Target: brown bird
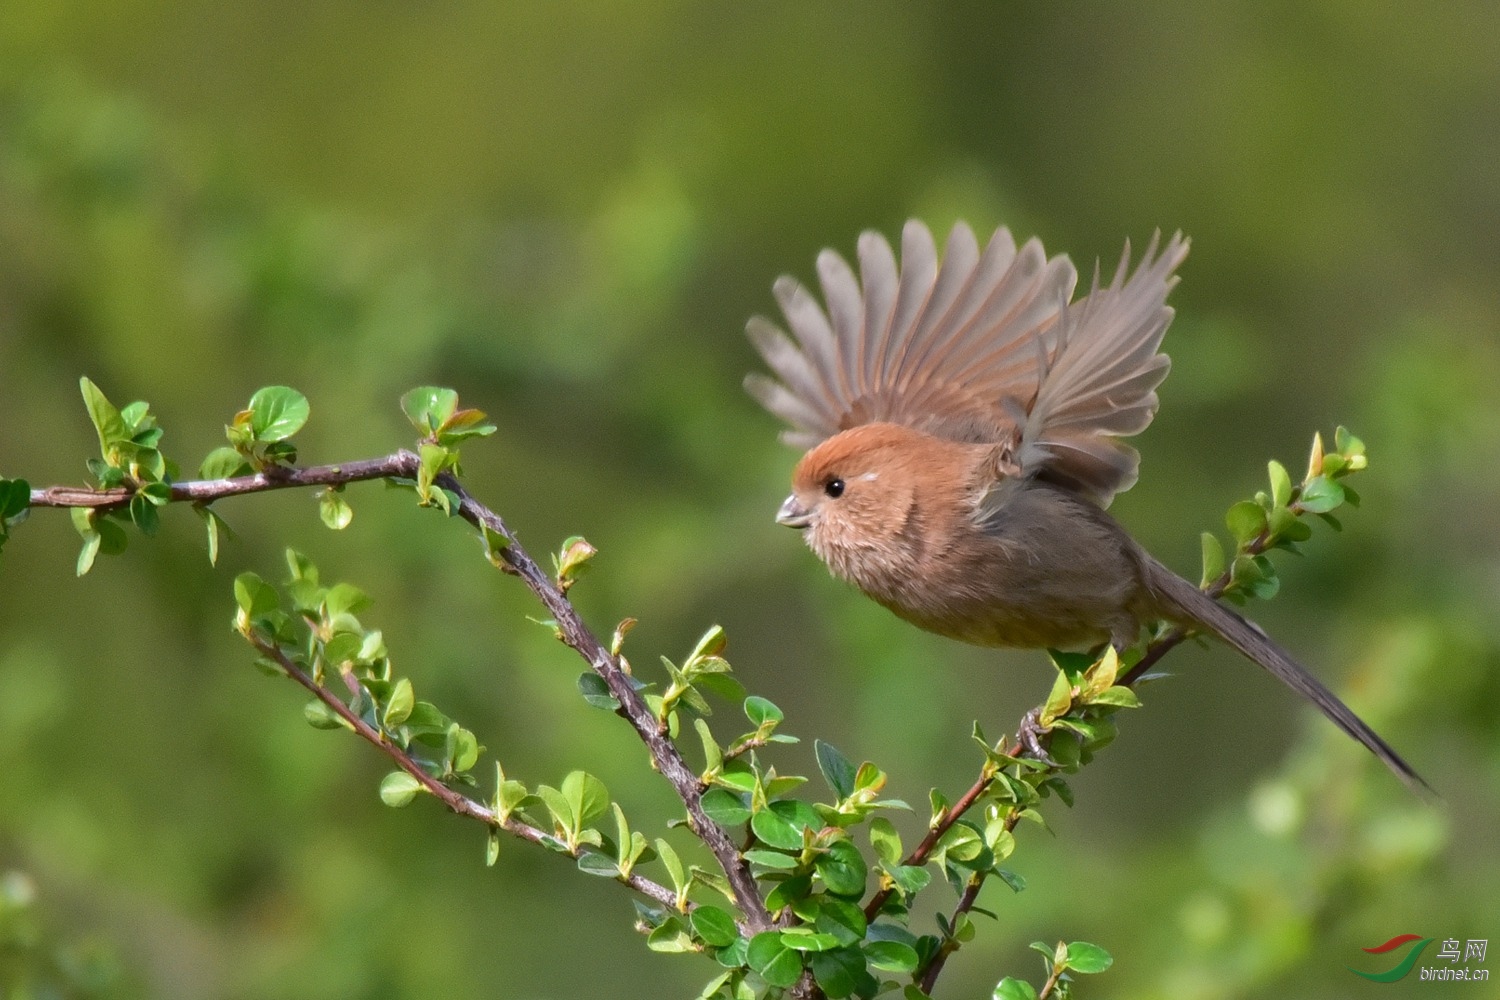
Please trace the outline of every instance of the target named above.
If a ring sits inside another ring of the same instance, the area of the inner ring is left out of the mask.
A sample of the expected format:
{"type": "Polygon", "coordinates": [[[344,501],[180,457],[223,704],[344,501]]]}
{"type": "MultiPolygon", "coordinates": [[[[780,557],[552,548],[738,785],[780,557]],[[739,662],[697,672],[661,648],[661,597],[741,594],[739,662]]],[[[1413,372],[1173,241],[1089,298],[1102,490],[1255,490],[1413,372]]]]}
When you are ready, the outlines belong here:
{"type": "Polygon", "coordinates": [[[1384,740],[1258,627],[1153,559],[1103,508],[1137,479],[1138,453],[1118,439],[1141,432],[1153,417],[1170,360],[1158,348],[1174,311],[1164,303],[1189,245],[1179,232],[1158,255],[1156,237],[1132,274],[1129,243],[1112,280],[1070,303],[1078,274],[1065,254],[1049,258],[1036,238],[1018,247],[1003,227],[983,250],[966,224],[953,227],[940,267],[933,236],[915,219],[903,229],[900,270],[888,241],[871,231],[859,239],[860,278],[832,249],[819,254],[817,268],[828,310],[792,277],[779,278],[773,289],[796,342],[763,317],[750,320],[747,333],[779,381],[755,373],[745,379],[748,392],[793,428],[782,439],[806,449],[776,520],[797,530],[830,569],[902,618],[928,631],[982,646],[1083,648],[1109,642],[1122,651],[1136,642],[1142,626],[1162,620],[1217,637],[1303,695],[1413,788],[1427,784],[1384,740]]]}

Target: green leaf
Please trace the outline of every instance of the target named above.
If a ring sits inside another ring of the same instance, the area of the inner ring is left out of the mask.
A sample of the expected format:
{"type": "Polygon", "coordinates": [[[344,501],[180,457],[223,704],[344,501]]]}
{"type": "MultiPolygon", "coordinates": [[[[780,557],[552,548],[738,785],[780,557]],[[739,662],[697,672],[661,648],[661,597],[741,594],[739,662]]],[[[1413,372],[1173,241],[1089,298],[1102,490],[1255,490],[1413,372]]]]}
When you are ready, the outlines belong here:
{"type": "Polygon", "coordinates": [[[856,948],[841,948],[836,950],[811,953],[808,963],[815,981],[824,994],[832,1000],[841,1000],[858,992],[866,996],[873,994],[870,984],[878,990],[878,985],[867,971],[864,956],[856,948]]]}
{"type": "MultiPolygon", "coordinates": [[[[319,698],[312,698],[304,705],[304,719],[314,728],[324,730],[330,730],[344,727],[347,722],[319,698]]],[[[277,669],[284,673],[284,668],[276,664],[277,669]]]]}
{"type": "Polygon", "coordinates": [[[1131,708],[1140,707],[1141,703],[1139,698],[1132,689],[1121,686],[1114,686],[1096,694],[1089,699],[1089,703],[1095,705],[1111,705],[1131,708]]]}
{"type": "Polygon", "coordinates": [[[878,858],[888,866],[898,864],[903,854],[902,840],[890,820],[882,816],[876,816],[870,822],[869,838],[878,858]]]}
{"type": "Polygon", "coordinates": [[[909,897],[921,892],[930,883],[932,876],[932,871],[924,867],[902,865],[888,869],[888,872],[904,896],[909,897]]]}
{"type": "Polygon", "coordinates": [[[227,525],[219,515],[209,507],[195,504],[192,508],[204,521],[207,535],[207,545],[210,564],[216,566],[218,557],[221,531],[226,534],[232,534],[229,530],[227,525]]]}
{"type": "Polygon", "coordinates": [[[249,464],[238,450],[227,446],[221,446],[210,452],[200,464],[199,473],[201,479],[215,480],[231,478],[248,472],[250,468],[249,464]]]}
{"type": "Polygon", "coordinates": [[[743,852],[743,857],[752,863],[768,869],[779,871],[788,871],[799,867],[799,862],[797,858],[777,851],[764,849],[751,849],[743,852]]]}
{"type": "Polygon", "coordinates": [[[747,964],[771,986],[786,988],[795,984],[802,973],[802,961],[799,954],[784,943],[780,932],[772,930],[759,933],[750,940],[747,952],[747,964]]]}
{"type": "Polygon", "coordinates": [[[304,426],[309,416],[310,410],[306,397],[294,389],[284,386],[268,386],[257,391],[252,397],[247,408],[250,414],[250,425],[256,441],[263,443],[279,442],[288,439],[304,426]]]}
{"type": "Polygon", "coordinates": [[[802,831],[768,808],[755,813],[750,819],[751,829],[758,839],[769,846],[786,850],[796,850],[801,848],[803,844],[802,831]]]}
{"type": "Polygon", "coordinates": [[[1038,996],[1034,988],[1028,982],[1010,977],[1005,977],[996,987],[992,995],[992,1000],[1037,1000],[1038,996]]]}
{"type": "Polygon", "coordinates": [[[409,679],[401,678],[393,686],[382,715],[384,725],[388,727],[398,726],[410,716],[415,702],[413,688],[409,679]]]}
{"type": "Polygon", "coordinates": [[[1221,544],[1215,535],[1210,532],[1201,533],[1202,567],[1201,585],[1206,585],[1214,581],[1222,574],[1225,567],[1225,554],[1221,544]]]}
{"type": "Polygon", "coordinates": [[[348,526],[352,519],[353,514],[352,509],[339,490],[331,488],[319,493],[319,515],[324,524],[332,530],[342,530],[348,526]]]}
{"type": "Polygon", "coordinates": [[[786,879],[775,886],[766,897],[766,907],[772,914],[805,901],[812,891],[812,878],[810,874],[800,874],[786,879]]]}
{"type": "Polygon", "coordinates": [[[870,941],[863,949],[872,968],[898,973],[910,973],[916,970],[918,963],[917,951],[910,945],[896,941],[870,941]]]}
{"type": "Polygon", "coordinates": [[[276,610],[279,605],[279,597],[275,589],[253,572],[244,572],[236,577],[233,586],[236,602],[241,611],[251,619],[276,610]]]}
{"type": "Polygon", "coordinates": [[[485,861],[486,867],[493,867],[497,861],[500,853],[500,838],[498,830],[492,828],[487,832],[485,861]]]}
{"type": "Polygon", "coordinates": [[[1289,474],[1285,467],[1275,460],[1271,460],[1268,464],[1268,470],[1273,502],[1276,507],[1286,507],[1291,500],[1292,484],[1289,474]]]}
{"type": "Polygon", "coordinates": [[[686,890],[688,883],[684,867],[678,855],[668,842],[662,838],[656,838],[655,845],[657,853],[667,871],[675,889],[681,894],[686,890]]]}
{"type": "Polygon", "coordinates": [[[1337,450],[1347,456],[1365,455],[1366,451],[1364,443],[1343,426],[1337,426],[1335,434],[1335,441],[1337,450]]]}
{"type": "MultiPolygon", "coordinates": [[[[722,826],[729,827],[738,826],[751,818],[751,811],[740,795],[723,788],[712,788],[703,794],[701,801],[702,810],[710,819],[722,826]]],[[[796,847],[800,848],[801,842],[799,837],[796,847]]]]}
{"type": "Polygon", "coordinates": [[[102,536],[94,522],[95,511],[85,508],[72,508],[71,515],[73,524],[84,541],[75,565],[76,575],[80,577],[88,573],[93,565],[102,545],[102,536]]]}
{"type": "Polygon", "coordinates": [[[1059,670],[1050,693],[1041,713],[1040,721],[1045,725],[1067,712],[1072,704],[1072,682],[1066,672],[1059,670]]]}
{"type": "Polygon", "coordinates": [[[422,784],[412,775],[404,771],[392,771],[382,779],[379,788],[380,799],[388,806],[395,808],[403,807],[410,803],[423,788],[422,784]]]}
{"type": "Polygon", "coordinates": [[[1232,536],[1241,547],[1260,535],[1267,527],[1266,512],[1259,504],[1248,500],[1235,503],[1226,514],[1225,522],[1232,536]]]}
{"type": "Polygon", "coordinates": [[[445,747],[445,755],[453,771],[462,773],[472,768],[477,761],[480,750],[477,739],[473,733],[454,722],[448,729],[445,747]]]}
{"type": "Polygon", "coordinates": [[[128,439],[129,434],[120,412],[105,396],[99,388],[86,376],[80,379],[80,390],[87,410],[100,442],[101,455],[108,457],[111,449],[116,443],[128,439]]]}
{"type": "Polygon", "coordinates": [[[816,914],[813,921],[815,928],[824,933],[831,934],[843,944],[850,945],[863,939],[867,929],[867,920],[862,910],[852,902],[828,896],[819,896],[816,914]]]}
{"type": "Polygon", "coordinates": [[[1099,973],[1108,969],[1113,964],[1112,956],[1104,949],[1088,942],[1077,941],[1067,944],[1067,966],[1070,971],[1087,974],[1099,973]]]}
{"type": "Polygon", "coordinates": [[[817,762],[823,776],[838,797],[842,799],[849,797],[855,789],[855,767],[835,747],[821,740],[816,740],[814,745],[817,762]]]}
{"type": "Polygon", "coordinates": [[[700,717],[693,720],[694,727],[698,734],[705,753],[705,768],[710,770],[718,768],[723,763],[723,752],[714,738],[706,720],[700,717]]]}
{"type": "Polygon", "coordinates": [[[25,479],[6,480],[0,478],[0,521],[10,521],[28,509],[30,504],[30,485],[25,479]]]}
{"type": "Polygon", "coordinates": [[[648,937],[648,949],[663,953],[686,953],[695,950],[691,939],[682,921],[674,915],[654,929],[648,937]]]}
{"type": "Polygon", "coordinates": [[[616,860],[610,856],[597,852],[587,851],[579,855],[577,863],[579,870],[588,874],[604,877],[615,878],[620,875],[620,869],[616,860]]]}
{"type": "Polygon", "coordinates": [[[1311,513],[1328,513],[1343,504],[1345,500],[1345,490],[1340,484],[1325,476],[1316,476],[1304,485],[1299,501],[1300,508],[1311,513]]]}
{"type": "Polygon", "coordinates": [[[561,785],[561,792],[568,801],[580,826],[605,813],[609,807],[609,796],[605,785],[599,778],[585,772],[576,770],[565,776],[561,785]]]}
{"type": "Polygon", "coordinates": [[[822,879],[829,892],[836,895],[857,898],[863,895],[868,873],[867,864],[856,846],[850,841],[841,839],[833,842],[825,853],[818,856],[814,863],[815,870],[822,879]]]}
{"type": "Polygon", "coordinates": [[[156,504],[152,502],[148,496],[143,493],[136,493],[130,500],[128,509],[131,519],[145,535],[150,536],[155,534],[159,525],[159,515],[156,504]]]}
{"type": "Polygon", "coordinates": [[[771,724],[780,723],[785,718],[782,710],[769,700],[759,696],[751,696],[746,698],[743,707],[744,712],[750,722],[758,728],[771,724]]]}
{"type": "Polygon", "coordinates": [[[611,692],[606,681],[600,676],[590,671],[585,671],[578,677],[577,686],[585,701],[591,706],[609,711],[617,711],[620,707],[620,702],[611,692]]]}
{"type": "Polygon", "coordinates": [[[818,952],[831,950],[840,947],[840,941],[834,935],[819,932],[812,928],[798,925],[782,929],[783,941],[788,946],[800,952],[818,952]]]}
{"type": "Polygon", "coordinates": [[[402,396],[400,403],[402,409],[415,429],[425,437],[435,434],[456,413],[458,397],[454,390],[440,387],[423,386],[412,389],[402,396]]]}
{"type": "Polygon", "coordinates": [[[727,947],[737,938],[738,932],[733,916],[727,911],[717,906],[705,904],[696,907],[689,918],[694,934],[706,944],[716,947],[727,947]]]}

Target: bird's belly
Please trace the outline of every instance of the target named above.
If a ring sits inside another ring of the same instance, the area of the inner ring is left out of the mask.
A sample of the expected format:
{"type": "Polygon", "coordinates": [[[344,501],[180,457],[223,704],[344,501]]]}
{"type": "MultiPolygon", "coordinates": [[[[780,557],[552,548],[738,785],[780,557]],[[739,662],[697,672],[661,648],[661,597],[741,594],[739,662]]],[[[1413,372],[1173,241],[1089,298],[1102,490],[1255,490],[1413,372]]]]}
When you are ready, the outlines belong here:
{"type": "Polygon", "coordinates": [[[999,606],[993,603],[966,613],[923,608],[877,598],[879,602],[901,618],[927,631],[967,643],[988,647],[1080,649],[1093,647],[1111,638],[1111,630],[1098,622],[1084,621],[1071,614],[1049,616],[1030,609],[999,606]]]}

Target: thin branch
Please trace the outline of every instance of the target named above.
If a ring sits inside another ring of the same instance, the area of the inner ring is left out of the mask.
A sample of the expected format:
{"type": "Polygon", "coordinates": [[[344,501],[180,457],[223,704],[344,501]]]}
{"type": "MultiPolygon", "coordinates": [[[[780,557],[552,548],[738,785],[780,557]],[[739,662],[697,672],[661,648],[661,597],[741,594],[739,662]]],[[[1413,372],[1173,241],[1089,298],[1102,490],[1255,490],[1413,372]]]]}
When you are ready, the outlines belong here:
{"type": "MultiPolygon", "coordinates": [[[[556,621],[560,637],[601,677],[621,706],[620,714],[630,722],[650,754],[654,768],[666,778],[685,805],[691,830],[708,847],[726,876],[751,933],[770,929],[772,924],[751,870],[727,832],[702,811],[700,780],[662,729],[610,649],[588,628],[556,583],[524,550],[499,515],[475,499],[451,473],[438,475],[436,483],[461,499],[457,513],[476,527],[487,529],[508,541],[498,555],[519,575],[556,621]]],[[[420,465],[417,455],[404,449],[383,458],[304,468],[276,468],[252,475],[222,479],[171,483],[170,501],[207,504],[226,497],[288,488],[338,485],[365,480],[417,477],[420,465]]],[[[31,491],[32,507],[87,507],[106,510],[127,506],[135,492],[129,487],[95,490],[74,487],[54,486],[31,491]]]]}
{"type": "MultiPolygon", "coordinates": [[[[580,847],[571,849],[557,838],[512,816],[503,818],[490,808],[462,794],[432,776],[404,750],[354,712],[345,702],[302,669],[276,645],[251,629],[244,634],[248,641],[264,656],[275,661],[288,676],[310,692],[357,734],[390,758],[399,768],[419,782],[424,789],[453,813],[470,818],[519,838],[575,858],[585,853],[580,847]]],[[[633,871],[629,875],[615,877],[617,881],[656,901],[675,908],[676,892],[633,871]]]]}
{"type": "Polygon", "coordinates": [[[563,641],[583,657],[608,686],[611,694],[621,703],[620,713],[628,720],[650,752],[654,766],[668,781],[686,806],[690,828],[709,849],[724,872],[752,933],[771,929],[772,923],[751,870],[726,830],[707,816],[700,805],[703,793],[698,774],[690,768],[671,739],[661,729],[657,720],[608,647],[583,623],[576,610],[553,581],[521,547],[501,517],[473,498],[456,478],[446,473],[437,477],[437,484],[460,497],[459,515],[472,524],[504,537],[509,543],[499,554],[550,611],[563,641]]]}
{"type": "MultiPolygon", "coordinates": [[[[184,481],[170,484],[170,501],[204,504],[227,497],[282,489],[337,485],[386,478],[415,478],[420,462],[415,454],[403,450],[384,457],[339,464],[300,468],[276,467],[264,472],[224,479],[184,481]]],[[[117,509],[128,505],[136,491],[126,486],[104,489],[64,486],[51,486],[30,491],[31,507],[86,507],[101,510],[117,509]]]]}

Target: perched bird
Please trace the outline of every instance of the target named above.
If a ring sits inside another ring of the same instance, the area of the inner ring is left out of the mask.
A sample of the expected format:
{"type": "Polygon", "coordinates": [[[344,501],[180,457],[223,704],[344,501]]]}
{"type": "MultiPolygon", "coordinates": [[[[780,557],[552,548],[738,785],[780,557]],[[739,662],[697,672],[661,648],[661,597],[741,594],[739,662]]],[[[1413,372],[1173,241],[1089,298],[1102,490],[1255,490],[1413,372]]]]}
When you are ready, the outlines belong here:
{"type": "Polygon", "coordinates": [[[1065,255],[1048,257],[1036,238],[1019,247],[1001,227],[982,251],[971,229],[960,222],[951,231],[940,266],[930,230],[914,219],[903,230],[900,268],[887,240],[866,231],[858,241],[859,278],[836,252],[825,249],[816,260],[828,312],[794,278],[779,278],[773,289],[795,341],[761,316],[748,322],[748,335],[778,379],[751,373],[745,387],[766,408],[791,426],[782,439],[807,451],[795,467],[792,492],[780,508],[777,522],[796,529],[832,572],[919,628],[981,646],[1084,648],[1107,642],[1122,650],[1136,643],[1143,625],[1165,621],[1217,637],[1300,693],[1413,787],[1426,784],[1386,742],[1262,630],[1153,559],[1104,509],[1137,479],[1138,453],[1118,439],[1143,431],[1154,415],[1170,359],[1158,349],[1174,311],[1164,303],[1189,245],[1179,232],[1159,250],[1156,237],[1132,274],[1128,242],[1113,280],[1070,303],[1078,273],[1065,255]]]}

